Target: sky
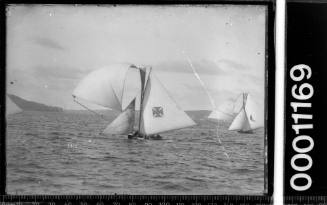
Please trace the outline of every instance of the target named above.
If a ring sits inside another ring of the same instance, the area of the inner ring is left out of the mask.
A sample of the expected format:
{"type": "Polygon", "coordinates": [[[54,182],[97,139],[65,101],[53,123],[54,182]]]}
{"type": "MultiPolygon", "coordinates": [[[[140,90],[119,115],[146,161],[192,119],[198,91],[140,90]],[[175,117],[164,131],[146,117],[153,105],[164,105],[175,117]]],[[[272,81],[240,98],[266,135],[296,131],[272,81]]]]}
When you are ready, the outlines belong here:
{"type": "Polygon", "coordinates": [[[265,86],[265,62],[266,10],[265,6],[237,5],[219,5],[197,6],[193,5],[165,6],[136,6],[130,5],[120,6],[28,5],[12,5],[7,8],[7,93],[14,94],[26,99],[66,109],[84,109],[73,101],[72,92],[82,78],[94,70],[116,63],[132,63],[136,65],[151,65],[158,78],[181,108],[185,110],[209,110],[213,107],[209,100],[208,93],[212,96],[217,107],[228,100],[235,99],[241,92],[249,92],[263,109],[265,86]],[[193,65],[204,84],[204,87],[195,76],[189,62],[193,65]]]}

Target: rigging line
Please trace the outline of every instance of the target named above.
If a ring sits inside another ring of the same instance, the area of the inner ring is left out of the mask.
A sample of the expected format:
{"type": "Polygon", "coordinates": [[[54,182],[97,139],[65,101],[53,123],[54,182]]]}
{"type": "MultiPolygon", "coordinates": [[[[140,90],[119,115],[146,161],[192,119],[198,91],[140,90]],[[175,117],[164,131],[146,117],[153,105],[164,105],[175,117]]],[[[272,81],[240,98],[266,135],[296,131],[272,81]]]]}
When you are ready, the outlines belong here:
{"type": "Polygon", "coordinates": [[[98,113],[93,110],[89,109],[88,107],[77,101],[75,97],[74,98],[74,102],[75,102],[84,108],[91,112],[95,114],[104,120],[109,121],[103,117],[103,115],[98,113]]]}

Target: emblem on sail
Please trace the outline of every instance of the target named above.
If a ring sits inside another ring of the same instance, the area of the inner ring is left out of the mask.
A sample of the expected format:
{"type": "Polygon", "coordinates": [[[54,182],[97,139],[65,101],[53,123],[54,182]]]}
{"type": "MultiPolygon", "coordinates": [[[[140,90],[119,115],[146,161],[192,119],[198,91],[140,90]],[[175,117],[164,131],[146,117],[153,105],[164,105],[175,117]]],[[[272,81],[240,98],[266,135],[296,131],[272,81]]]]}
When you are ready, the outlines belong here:
{"type": "Polygon", "coordinates": [[[103,133],[108,134],[125,134],[130,133],[133,129],[135,121],[135,116],[136,98],[139,97],[140,107],[137,133],[143,136],[147,136],[157,134],[163,132],[187,127],[195,125],[194,121],[182,110],[168,93],[168,92],[155,75],[151,68],[140,68],[134,65],[128,65],[116,65],[98,70],[94,71],[84,78],[76,88],[73,93],[73,98],[80,98],[106,107],[120,112],[117,118],[112,121],[106,128],[103,133]],[[131,87],[138,87],[139,89],[127,97],[126,93],[130,92],[127,85],[131,80],[136,85],[131,87]],[[139,72],[138,76],[131,76],[127,74],[132,71],[139,72]],[[126,107],[123,105],[129,103],[126,107]]]}
{"type": "Polygon", "coordinates": [[[240,111],[238,113],[232,122],[229,128],[229,130],[234,130],[242,132],[250,132],[261,127],[263,127],[263,123],[259,120],[258,119],[258,113],[257,106],[252,99],[252,97],[247,93],[243,93],[242,96],[242,106],[236,107],[233,108],[240,111]]]}
{"type": "Polygon", "coordinates": [[[153,107],[152,109],[153,117],[162,117],[163,115],[163,108],[161,107],[153,107]]]}

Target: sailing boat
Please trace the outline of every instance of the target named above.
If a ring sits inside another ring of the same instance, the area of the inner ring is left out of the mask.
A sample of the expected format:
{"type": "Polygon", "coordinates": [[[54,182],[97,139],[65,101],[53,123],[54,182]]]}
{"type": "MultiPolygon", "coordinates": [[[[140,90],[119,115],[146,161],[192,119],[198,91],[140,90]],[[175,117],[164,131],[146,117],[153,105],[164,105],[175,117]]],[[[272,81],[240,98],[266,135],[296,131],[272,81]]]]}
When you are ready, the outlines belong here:
{"type": "Polygon", "coordinates": [[[234,103],[229,102],[231,101],[226,101],[216,109],[211,112],[208,117],[210,119],[226,121],[231,121],[235,115],[235,113],[233,111],[233,105],[234,103]]]}
{"type": "Polygon", "coordinates": [[[10,97],[6,96],[6,116],[22,112],[23,110],[10,99],[10,97]]]}
{"type": "MultiPolygon", "coordinates": [[[[253,133],[253,129],[254,130],[264,126],[262,122],[259,118],[258,109],[257,111],[257,106],[250,95],[247,93],[243,93],[241,97],[241,101],[236,101],[241,103],[241,107],[236,116],[232,122],[229,128],[229,130],[233,130],[238,131],[242,133],[253,133]]],[[[236,105],[234,108],[240,107],[236,105]]],[[[236,103],[236,104],[240,104],[240,103],[236,103]]]]}
{"type": "Polygon", "coordinates": [[[80,98],[120,112],[120,113],[105,129],[102,133],[109,135],[121,135],[128,134],[128,138],[149,138],[153,137],[160,138],[159,133],[187,127],[195,125],[195,123],[177,104],[156,76],[152,69],[148,67],[138,67],[134,65],[124,64],[120,64],[97,70],[92,72],[83,79],[74,90],[73,95],[74,99],[80,98]],[[135,82],[135,86],[140,86],[137,92],[130,92],[127,85],[129,81],[135,82]],[[136,96],[140,96],[140,113],[136,116],[136,96]],[[131,77],[128,73],[132,71],[137,71],[140,75],[131,77]],[[134,128],[135,117],[139,119],[135,130],[134,128]],[[128,92],[133,94],[126,95],[128,92]]]}

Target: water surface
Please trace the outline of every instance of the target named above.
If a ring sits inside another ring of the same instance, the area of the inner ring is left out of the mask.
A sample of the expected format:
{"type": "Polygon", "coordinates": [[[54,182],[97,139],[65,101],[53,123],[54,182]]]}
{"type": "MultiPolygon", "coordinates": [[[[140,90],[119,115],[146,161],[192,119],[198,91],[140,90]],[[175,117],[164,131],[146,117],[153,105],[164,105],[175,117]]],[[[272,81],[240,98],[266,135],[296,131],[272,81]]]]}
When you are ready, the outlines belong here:
{"type": "MultiPolygon", "coordinates": [[[[80,112],[24,112],[7,117],[7,190],[9,194],[157,194],[262,194],[264,187],[264,133],[262,128],[251,134],[241,134],[227,129],[230,122],[213,122],[204,117],[192,116],[198,124],[197,126],[169,132],[163,134],[164,140],[128,140],[126,136],[105,136],[100,133],[108,123],[92,113],[80,112]],[[217,126],[222,145],[218,142],[217,133],[217,126]],[[224,147],[231,158],[229,160],[224,153],[224,147]]],[[[106,116],[110,121],[114,116],[106,116]]]]}

